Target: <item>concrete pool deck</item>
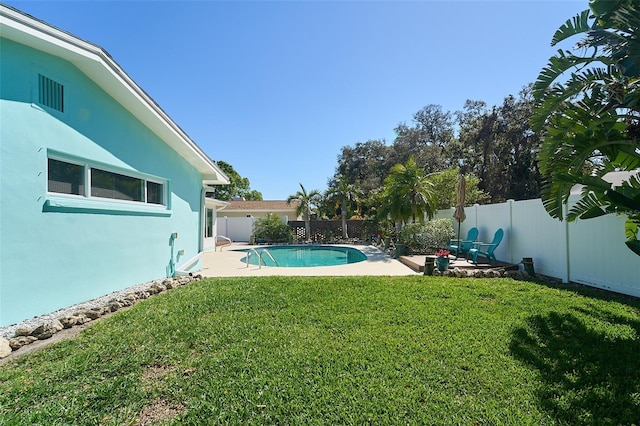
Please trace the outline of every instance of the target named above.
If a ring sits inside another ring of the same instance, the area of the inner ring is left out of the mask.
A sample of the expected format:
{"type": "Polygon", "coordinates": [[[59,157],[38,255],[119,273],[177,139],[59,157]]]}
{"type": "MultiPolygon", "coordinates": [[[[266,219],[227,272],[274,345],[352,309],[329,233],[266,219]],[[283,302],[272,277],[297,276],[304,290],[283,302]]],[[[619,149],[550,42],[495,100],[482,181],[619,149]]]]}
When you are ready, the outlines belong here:
{"type": "Polygon", "coordinates": [[[356,248],[366,255],[367,259],[361,262],[351,264],[334,266],[304,267],[272,267],[252,265],[247,266],[245,262],[240,261],[246,256],[246,251],[238,251],[256,247],[266,247],[264,246],[255,246],[244,243],[234,243],[230,246],[226,247],[221,251],[208,251],[203,254],[203,269],[197,273],[205,277],[267,276],[384,276],[395,276],[418,275],[419,273],[397,260],[389,257],[375,246],[367,245],[348,245],[348,247],[356,248]]]}

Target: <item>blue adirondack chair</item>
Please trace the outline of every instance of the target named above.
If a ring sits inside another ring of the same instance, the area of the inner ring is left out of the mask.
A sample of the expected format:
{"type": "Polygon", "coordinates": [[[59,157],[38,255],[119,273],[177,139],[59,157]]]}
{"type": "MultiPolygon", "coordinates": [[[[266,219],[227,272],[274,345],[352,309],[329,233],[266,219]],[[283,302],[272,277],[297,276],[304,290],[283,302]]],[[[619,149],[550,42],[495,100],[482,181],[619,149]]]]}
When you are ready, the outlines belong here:
{"type": "Polygon", "coordinates": [[[476,241],[478,237],[479,232],[476,227],[472,227],[468,232],[467,237],[463,240],[451,239],[448,247],[448,250],[456,253],[456,258],[467,253],[472,247],[472,243],[476,241]]]}
{"type": "Polygon", "coordinates": [[[467,260],[471,259],[474,264],[477,264],[477,259],[479,255],[487,258],[490,263],[497,262],[494,253],[495,249],[497,248],[504,236],[504,231],[500,228],[495,232],[494,237],[492,243],[487,244],[479,242],[474,243],[472,248],[469,249],[466,256],[467,260]]]}

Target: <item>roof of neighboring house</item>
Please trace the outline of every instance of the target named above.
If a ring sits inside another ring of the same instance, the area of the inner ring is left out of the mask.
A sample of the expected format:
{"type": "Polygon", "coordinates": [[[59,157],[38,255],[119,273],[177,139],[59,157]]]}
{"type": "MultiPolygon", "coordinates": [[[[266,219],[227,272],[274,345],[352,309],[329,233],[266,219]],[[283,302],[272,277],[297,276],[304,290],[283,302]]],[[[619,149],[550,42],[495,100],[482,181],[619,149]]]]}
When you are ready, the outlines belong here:
{"type": "Polygon", "coordinates": [[[268,211],[272,212],[279,211],[291,211],[296,209],[298,205],[298,201],[293,201],[289,204],[284,200],[274,200],[254,201],[234,200],[230,200],[224,211],[268,211]]]}
{"type": "Polygon", "coordinates": [[[104,49],[9,6],[0,3],[0,33],[2,37],[67,60],[85,74],[198,170],[202,175],[204,182],[210,184],[228,184],[229,180],[222,170],[202,150],[162,109],[144,90],[135,83],[104,49]]]}

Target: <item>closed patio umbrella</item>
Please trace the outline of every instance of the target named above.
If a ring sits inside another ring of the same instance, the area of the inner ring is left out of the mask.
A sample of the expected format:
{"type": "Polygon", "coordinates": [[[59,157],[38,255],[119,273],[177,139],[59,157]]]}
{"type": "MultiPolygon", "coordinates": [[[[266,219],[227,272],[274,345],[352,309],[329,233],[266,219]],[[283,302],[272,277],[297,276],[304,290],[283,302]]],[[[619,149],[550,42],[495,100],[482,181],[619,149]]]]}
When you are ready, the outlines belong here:
{"type": "Polygon", "coordinates": [[[458,222],[458,251],[456,254],[456,258],[458,257],[458,253],[460,249],[460,241],[461,239],[460,234],[461,222],[466,219],[466,214],[464,208],[465,201],[466,183],[464,176],[464,174],[460,174],[456,195],[456,204],[453,216],[458,222]]]}

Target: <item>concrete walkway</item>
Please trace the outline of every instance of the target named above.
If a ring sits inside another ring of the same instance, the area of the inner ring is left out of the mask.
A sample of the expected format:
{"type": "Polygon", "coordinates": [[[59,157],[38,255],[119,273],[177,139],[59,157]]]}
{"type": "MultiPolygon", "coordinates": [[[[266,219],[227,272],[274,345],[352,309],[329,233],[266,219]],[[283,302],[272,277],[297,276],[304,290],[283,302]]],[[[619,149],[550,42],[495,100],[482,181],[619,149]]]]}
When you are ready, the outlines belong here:
{"type": "Polygon", "coordinates": [[[208,251],[203,256],[203,271],[197,272],[206,277],[266,276],[375,276],[389,276],[418,275],[419,273],[398,261],[387,256],[375,246],[365,245],[355,245],[349,246],[359,250],[366,255],[367,260],[356,263],[344,265],[320,267],[272,267],[252,265],[247,266],[245,262],[240,261],[246,256],[246,251],[239,251],[257,246],[240,243],[234,243],[230,246],[225,248],[221,251],[208,251]]]}

